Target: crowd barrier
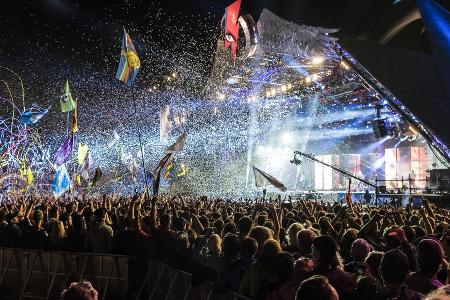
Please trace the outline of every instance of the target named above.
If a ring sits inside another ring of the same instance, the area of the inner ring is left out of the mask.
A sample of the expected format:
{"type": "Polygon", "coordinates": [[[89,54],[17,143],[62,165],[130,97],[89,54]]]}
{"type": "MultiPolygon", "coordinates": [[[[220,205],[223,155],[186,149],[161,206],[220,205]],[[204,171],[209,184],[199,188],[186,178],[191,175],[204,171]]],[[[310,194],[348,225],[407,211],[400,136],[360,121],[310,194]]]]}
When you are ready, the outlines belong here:
{"type": "Polygon", "coordinates": [[[144,299],[179,300],[214,300],[251,300],[248,298],[232,292],[219,295],[213,294],[211,283],[206,283],[198,287],[192,287],[191,282],[191,274],[173,268],[167,265],[148,259],[118,255],[83,253],[59,252],[6,248],[0,248],[0,299],[4,300],[41,299],[59,299],[61,293],[71,282],[85,280],[90,281],[99,293],[99,300],[133,299],[138,300],[144,299]]]}

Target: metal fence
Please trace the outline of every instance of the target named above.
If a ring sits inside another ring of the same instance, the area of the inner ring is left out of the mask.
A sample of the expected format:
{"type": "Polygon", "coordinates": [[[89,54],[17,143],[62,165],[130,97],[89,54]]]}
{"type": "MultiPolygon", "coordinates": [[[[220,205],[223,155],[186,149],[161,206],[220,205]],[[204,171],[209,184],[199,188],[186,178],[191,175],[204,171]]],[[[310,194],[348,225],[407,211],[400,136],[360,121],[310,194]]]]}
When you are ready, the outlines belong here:
{"type": "Polygon", "coordinates": [[[219,295],[213,294],[211,283],[206,283],[197,288],[191,285],[191,274],[173,268],[167,265],[151,260],[141,258],[106,254],[55,252],[6,248],[0,248],[0,299],[8,300],[25,299],[59,299],[61,293],[71,282],[85,280],[90,281],[99,293],[99,299],[105,300],[126,299],[134,299],[139,300],[143,299],[182,300],[196,299],[209,300],[215,299],[222,300],[250,300],[244,296],[231,292],[219,295]]]}

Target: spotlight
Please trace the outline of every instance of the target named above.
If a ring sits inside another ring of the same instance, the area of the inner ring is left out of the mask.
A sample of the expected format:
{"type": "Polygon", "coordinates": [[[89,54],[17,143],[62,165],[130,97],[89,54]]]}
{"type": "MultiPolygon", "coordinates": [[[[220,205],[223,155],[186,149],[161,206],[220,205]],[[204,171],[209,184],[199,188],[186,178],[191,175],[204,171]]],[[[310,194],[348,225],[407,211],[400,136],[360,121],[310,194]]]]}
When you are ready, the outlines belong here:
{"type": "Polygon", "coordinates": [[[413,134],[408,137],[408,141],[410,141],[411,142],[416,140],[417,139],[417,135],[415,134],[413,134]]]}
{"type": "Polygon", "coordinates": [[[322,64],[324,62],[324,58],[321,56],[317,56],[313,57],[311,61],[313,63],[311,64],[317,65],[322,64]]]}
{"type": "Polygon", "coordinates": [[[349,70],[350,68],[350,67],[346,62],[342,61],[341,60],[341,65],[345,70],[349,70]]]}
{"type": "Polygon", "coordinates": [[[311,77],[309,76],[308,75],[305,79],[305,83],[310,83],[311,81],[311,77]]]}
{"type": "Polygon", "coordinates": [[[224,100],[225,98],[225,94],[221,93],[218,93],[218,99],[220,100],[224,100]]]}
{"type": "Polygon", "coordinates": [[[311,76],[311,80],[314,81],[318,80],[319,79],[319,75],[318,74],[314,74],[311,76]]]}
{"type": "Polygon", "coordinates": [[[284,144],[288,144],[292,143],[294,139],[293,135],[289,132],[286,132],[282,134],[281,139],[282,143],[284,144]]]}
{"type": "Polygon", "coordinates": [[[173,79],[174,78],[178,77],[177,76],[177,75],[174,71],[172,74],[173,79]]]}

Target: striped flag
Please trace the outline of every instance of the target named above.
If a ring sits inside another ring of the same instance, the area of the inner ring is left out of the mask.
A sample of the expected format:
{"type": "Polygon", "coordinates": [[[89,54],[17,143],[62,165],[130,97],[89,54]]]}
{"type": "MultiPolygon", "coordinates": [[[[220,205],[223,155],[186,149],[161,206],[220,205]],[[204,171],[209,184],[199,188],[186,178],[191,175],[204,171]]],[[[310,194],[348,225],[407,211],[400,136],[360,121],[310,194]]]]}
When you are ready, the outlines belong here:
{"type": "Polygon", "coordinates": [[[122,81],[128,85],[131,86],[136,78],[140,68],[140,60],[130,37],[124,28],[122,43],[121,58],[120,57],[119,67],[116,74],[116,79],[122,81]]]}

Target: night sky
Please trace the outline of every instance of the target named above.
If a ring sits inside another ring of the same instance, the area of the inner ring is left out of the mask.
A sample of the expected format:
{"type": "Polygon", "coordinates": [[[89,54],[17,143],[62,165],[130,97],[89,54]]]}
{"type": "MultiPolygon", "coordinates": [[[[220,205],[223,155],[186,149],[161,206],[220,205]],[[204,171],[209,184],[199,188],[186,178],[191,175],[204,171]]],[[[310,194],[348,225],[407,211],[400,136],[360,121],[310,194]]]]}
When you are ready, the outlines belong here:
{"type": "MultiPolygon", "coordinates": [[[[135,0],[131,1],[105,0],[88,1],[84,0],[16,0],[4,2],[0,13],[1,25],[0,40],[2,44],[0,51],[0,63],[6,66],[10,65],[21,74],[32,71],[41,71],[43,77],[48,77],[47,73],[65,73],[69,64],[88,65],[94,70],[103,73],[114,73],[120,49],[120,44],[123,26],[127,29],[134,42],[140,57],[143,62],[138,84],[149,86],[159,82],[178,65],[188,65],[195,68],[200,76],[207,76],[212,64],[217,38],[220,34],[220,20],[226,6],[233,1],[177,0],[149,1],[135,0]],[[39,59],[29,64],[27,60],[39,59]]],[[[341,0],[337,1],[321,0],[310,1],[270,0],[243,0],[242,5],[242,12],[248,12],[257,20],[263,8],[267,8],[284,19],[304,24],[334,28],[340,28],[339,36],[350,37],[378,38],[380,32],[393,17],[392,0],[341,0]]],[[[399,36],[400,41],[393,41],[401,46],[427,52],[428,48],[423,37],[413,39],[414,32],[407,33],[407,37],[399,36]]],[[[402,1],[401,6],[411,6],[411,1],[402,1]]],[[[187,84],[197,84],[204,79],[200,78],[187,84]]],[[[420,27],[410,29],[417,32],[420,27]]]]}

